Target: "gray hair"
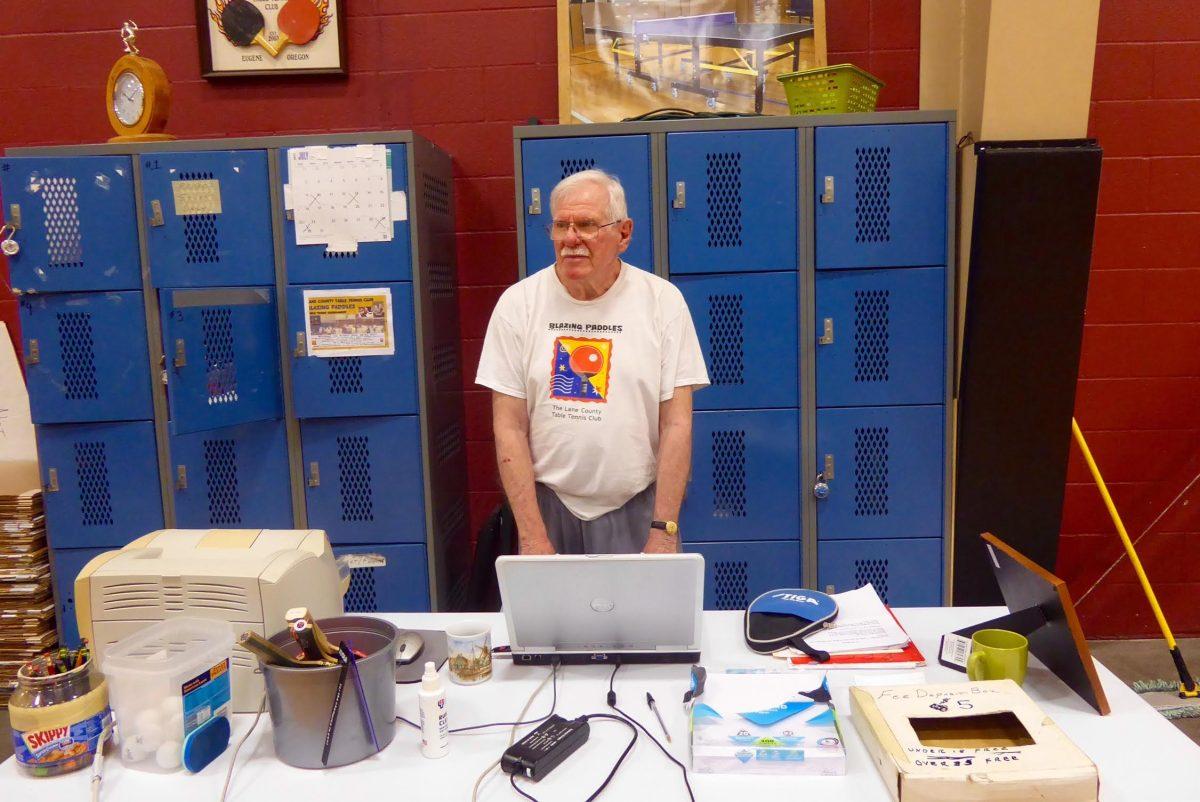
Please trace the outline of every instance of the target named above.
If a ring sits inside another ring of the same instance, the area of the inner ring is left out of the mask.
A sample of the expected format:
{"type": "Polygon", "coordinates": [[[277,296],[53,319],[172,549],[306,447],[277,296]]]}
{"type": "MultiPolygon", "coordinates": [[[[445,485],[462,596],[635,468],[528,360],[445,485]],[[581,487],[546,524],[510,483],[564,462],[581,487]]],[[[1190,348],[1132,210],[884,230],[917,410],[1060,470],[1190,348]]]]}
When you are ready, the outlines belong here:
{"type": "Polygon", "coordinates": [[[590,169],[575,173],[561,180],[553,189],[550,196],[550,208],[552,216],[562,196],[586,184],[596,184],[607,190],[609,200],[608,211],[612,221],[627,219],[628,215],[625,193],[620,181],[616,176],[599,169],[590,169]]]}

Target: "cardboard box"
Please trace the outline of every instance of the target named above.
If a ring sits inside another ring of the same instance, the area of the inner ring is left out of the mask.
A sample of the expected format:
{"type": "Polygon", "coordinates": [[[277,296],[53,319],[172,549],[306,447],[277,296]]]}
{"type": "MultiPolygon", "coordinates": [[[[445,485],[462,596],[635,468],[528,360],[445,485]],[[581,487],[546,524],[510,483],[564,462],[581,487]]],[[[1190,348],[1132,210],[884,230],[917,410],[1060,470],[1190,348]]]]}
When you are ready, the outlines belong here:
{"type": "Polygon", "coordinates": [[[1034,799],[1046,802],[1081,802],[1098,800],[1099,781],[1096,767],[1012,680],[887,687],[852,687],[850,691],[853,721],[894,800],[901,802],[1023,802],[1034,799]]]}
{"type": "Polygon", "coordinates": [[[726,674],[713,672],[708,675],[704,692],[693,705],[690,732],[693,773],[784,775],[841,775],[845,773],[845,753],[836,713],[832,705],[803,695],[811,692],[820,699],[824,673],[808,673],[796,675],[764,674],[726,674]]]}

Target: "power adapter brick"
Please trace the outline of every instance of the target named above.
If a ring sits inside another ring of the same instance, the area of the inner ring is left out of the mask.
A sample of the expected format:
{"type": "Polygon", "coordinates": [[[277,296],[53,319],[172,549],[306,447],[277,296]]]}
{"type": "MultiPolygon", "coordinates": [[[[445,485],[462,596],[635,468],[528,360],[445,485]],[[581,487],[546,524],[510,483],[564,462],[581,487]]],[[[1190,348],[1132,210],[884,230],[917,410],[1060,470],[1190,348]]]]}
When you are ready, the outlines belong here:
{"type": "Polygon", "coordinates": [[[589,739],[590,726],[585,716],[569,721],[557,715],[553,715],[534,730],[507,749],[502,756],[500,764],[503,771],[510,774],[518,774],[532,781],[539,781],[589,739]]]}

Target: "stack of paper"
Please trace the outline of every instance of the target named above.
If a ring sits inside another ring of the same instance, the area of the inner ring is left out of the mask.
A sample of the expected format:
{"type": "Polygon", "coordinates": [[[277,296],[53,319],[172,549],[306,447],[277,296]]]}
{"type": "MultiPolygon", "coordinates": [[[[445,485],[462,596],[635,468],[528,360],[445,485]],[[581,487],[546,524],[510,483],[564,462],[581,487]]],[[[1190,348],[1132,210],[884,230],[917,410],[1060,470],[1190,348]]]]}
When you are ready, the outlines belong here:
{"type": "Polygon", "coordinates": [[[829,626],[806,637],[806,642],[815,649],[827,651],[831,656],[830,662],[818,664],[797,650],[788,648],[776,653],[776,657],[787,658],[791,665],[827,668],[854,668],[875,667],[893,669],[911,668],[925,665],[925,659],[891,612],[884,604],[870,583],[859,589],[832,595],[838,604],[838,614],[829,626]]]}
{"type": "Polygon", "coordinates": [[[692,710],[691,743],[692,771],[700,773],[826,775],[845,774],[845,751],[836,713],[821,674],[738,674],[709,672],[703,695],[697,698],[692,710]]]}
{"type": "Polygon", "coordinates": [[[51,591],[49,563],[41,491],[32,490],[18,495],[0,495],[0,704],[5,704],[15,685],[17,672],[21,665],[54,645],[56,640],[55,623],[55,607],[51,591]]]}

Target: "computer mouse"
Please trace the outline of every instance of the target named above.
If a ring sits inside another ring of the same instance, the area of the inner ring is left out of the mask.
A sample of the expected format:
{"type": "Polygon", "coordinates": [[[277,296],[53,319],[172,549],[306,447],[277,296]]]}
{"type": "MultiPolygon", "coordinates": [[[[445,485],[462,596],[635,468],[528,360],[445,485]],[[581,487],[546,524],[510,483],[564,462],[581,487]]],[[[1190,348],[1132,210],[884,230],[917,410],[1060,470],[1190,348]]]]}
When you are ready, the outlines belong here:
{"type": "Polygon", "coordinates": [[[424,642],[422,637],[415,632],[405,632],[398,636],[396,659],[396,665],[405,665],[411,663],[416,659],[423,649],[424,642]]]}

